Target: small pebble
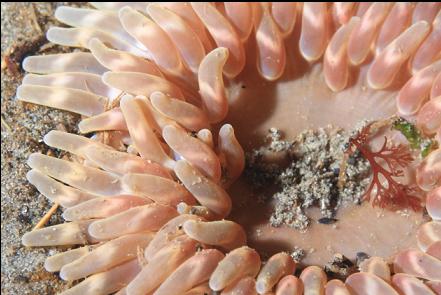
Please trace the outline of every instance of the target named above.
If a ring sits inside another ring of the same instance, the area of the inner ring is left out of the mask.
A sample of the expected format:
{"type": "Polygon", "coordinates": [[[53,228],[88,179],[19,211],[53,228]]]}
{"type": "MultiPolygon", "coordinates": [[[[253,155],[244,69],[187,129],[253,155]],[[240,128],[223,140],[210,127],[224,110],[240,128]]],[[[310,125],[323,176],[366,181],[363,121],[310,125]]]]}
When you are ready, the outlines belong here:
{"type": "Polygon", "coordinates": [[[362,262],[367,259],[371,256],[363,252],[357,252],[356,255],[356,265],[359,266],[361,262],[362,262]]]}
{"type": "Polygon", "coordinates": [[[320,218],[318,221],[318,223],[323,224],[332,224],[338,221],[339,220],[334,218],[322,217],[324,218],[320,218]]]}

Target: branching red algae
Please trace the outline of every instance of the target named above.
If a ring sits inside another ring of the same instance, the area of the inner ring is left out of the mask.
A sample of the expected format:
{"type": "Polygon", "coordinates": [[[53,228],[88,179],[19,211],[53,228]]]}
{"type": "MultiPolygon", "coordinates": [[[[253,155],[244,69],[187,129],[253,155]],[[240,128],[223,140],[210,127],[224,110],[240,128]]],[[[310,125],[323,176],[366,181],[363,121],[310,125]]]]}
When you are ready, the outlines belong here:
{"type": "Polygon", "coordinates": [[[351,138],[349,146],[346,153],[349,156],[358,150],[369,163],[372,171],[372,180],[364,196],[364,200],[370,201],[372,197],[372,205],[390,209],[397,208],[412,208],[415,212],[422,208],[420,199],[414,195],[416,188],[415,186],[410,186],[399,183],[395,178],[400,177],[404,175],[404,169],[414,160],[408,147],[402,144],[394,145],[388,144],[388,140],[385,136],[383,146],[377,151],[373,151],[368,147],[369,139],[372,134],[372,127],[374,123],[370,123],[361,129],[355,137],[351,138]]]}

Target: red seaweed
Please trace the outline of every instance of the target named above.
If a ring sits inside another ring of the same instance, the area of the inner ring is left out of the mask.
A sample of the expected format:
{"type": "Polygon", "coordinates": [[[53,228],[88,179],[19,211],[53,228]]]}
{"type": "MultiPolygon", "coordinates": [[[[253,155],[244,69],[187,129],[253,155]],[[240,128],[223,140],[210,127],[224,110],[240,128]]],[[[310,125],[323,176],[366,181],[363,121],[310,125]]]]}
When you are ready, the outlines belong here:
{"type": "Polygon", "coordinates": [[[408,186],[397,182],[395,178],[403,176],[403,169],[407,167],[413,160],[413,158],[408,147],[402,144],[394,145],[388,144],[388,140],[385,136],[383,146],[377,151],[372,151],[368,145],[368,141],[371,134],[372,123],[366,126],[354,137],[350,140],[350,144],[347,152],[349,156],[357,150],[358,150],[369,163],[372,171],[372,180],[364,195],[364,200],[370,201],[373,196],[372,205],[384,208],[412,208],[415,212],[422,208],[420,199],[414,195],[417,190],[416,186],[408,186]]]}

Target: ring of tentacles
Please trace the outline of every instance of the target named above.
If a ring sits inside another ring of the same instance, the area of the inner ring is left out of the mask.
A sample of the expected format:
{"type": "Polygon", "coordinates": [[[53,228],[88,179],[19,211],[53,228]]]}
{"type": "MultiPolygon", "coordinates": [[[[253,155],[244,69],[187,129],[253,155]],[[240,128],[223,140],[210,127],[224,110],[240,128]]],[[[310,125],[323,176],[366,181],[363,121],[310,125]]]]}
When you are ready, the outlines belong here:
{"type": "Polygon", "coordinates": [[[427,194],[425,209],[432,219],[418,230],[419,249],[402,250],[394,258],[392,275],[388,265],[379,258],[371,258],[362,271],[351,275],[345,281],[327,280],[326,274],[317,266],[307,266],[298,277],[294,276],[296,265],[287,253],[278,253],[262,264],[258,253],[247,245],[246,233],[238,223],[227,220],[232,204],[226,189],[240,176],[244,167],[244,152],[235,136],[233,126],[224,123],[215,134],[212,127],[223,122],[229,107],[226,83],[241,74],[247,60],[245,47],[252,47],[256,54],[256,68],[263,78],[274,83],[283,75],[287,61],[285,44],[296,27],[299,31],[298,48],[304,62],[322,64],[324,81],[332,91],[338,92],[349,87],[350,71],[359,67],[371,56],[365,79],[367,87],[380,90],[389,87],[404,70],[408,77],[395,98],[397,115],[409,118],[427,135],[441,141],[441,16],[439,3],[303,3],[226,3],[93,3],[94,9],[59,7],[55,13],[56,19],[74,28],[51,28],[46,35],[52,43],[88,49],[71,53],[28,57],[22,65],[28,73],[17,92],[19,100],[74,112],[83,116],[78,129],[89,137],[51,130],[43,139],[47,145],[71,153],[70,159],[59,159],[41,154],[31,154],[27,179],[46,197],[65,208],[63,215],[66,223],[30,231],[23,236],[25,246],[60,246],[83,245],[47,258],[45,268],[51,272],[59,272],[63,280],[82,280],[62,294],[212,294],[372,294],[441,294],[441,226],[440,149],[433,150],[419,165],[416,174],[417,183],[427,194]]]}

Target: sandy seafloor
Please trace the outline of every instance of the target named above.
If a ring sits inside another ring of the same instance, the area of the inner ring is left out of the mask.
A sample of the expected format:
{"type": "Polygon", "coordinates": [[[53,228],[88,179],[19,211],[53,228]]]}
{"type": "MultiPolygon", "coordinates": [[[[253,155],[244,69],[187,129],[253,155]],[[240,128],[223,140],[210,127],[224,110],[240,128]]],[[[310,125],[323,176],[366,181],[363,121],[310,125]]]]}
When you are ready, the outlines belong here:
{"type": "MultiPolygon", "coordinates": [[[[63,3],[7,3],[1,2],[1,56],[2,60],[1,77],[1,294],[54,294],[65,289],[68,285],[59,279],[57,274],[52,274],[45,271],[43,265],[45,258],[49,255],[56,253],[56,248],[26,248],[21,245],[21,236],[32,228],[49,209],[52,204],[33,187],[27,183],[25,176],[29,168],[26,164],[26,160],[31,152],[38,152],[60,156],[58,151],[48,149],[42,142],[42,137],[49,131],[53,129],[60,129],[75,132],[78,117],[68,113],[44,107],[27,104],[15,100],[15,92],[24,74],[21,68],[21,62],[24,57],[29,55],[53,53],[71,50],[57,46],[52,46],[44,37],[45,30],[58,22],[53,17],[55,8],[63,3]]],[[[61,221],[60,217],[61,209],[50,220],[49,224],[56,224],[61,221]]]]}

